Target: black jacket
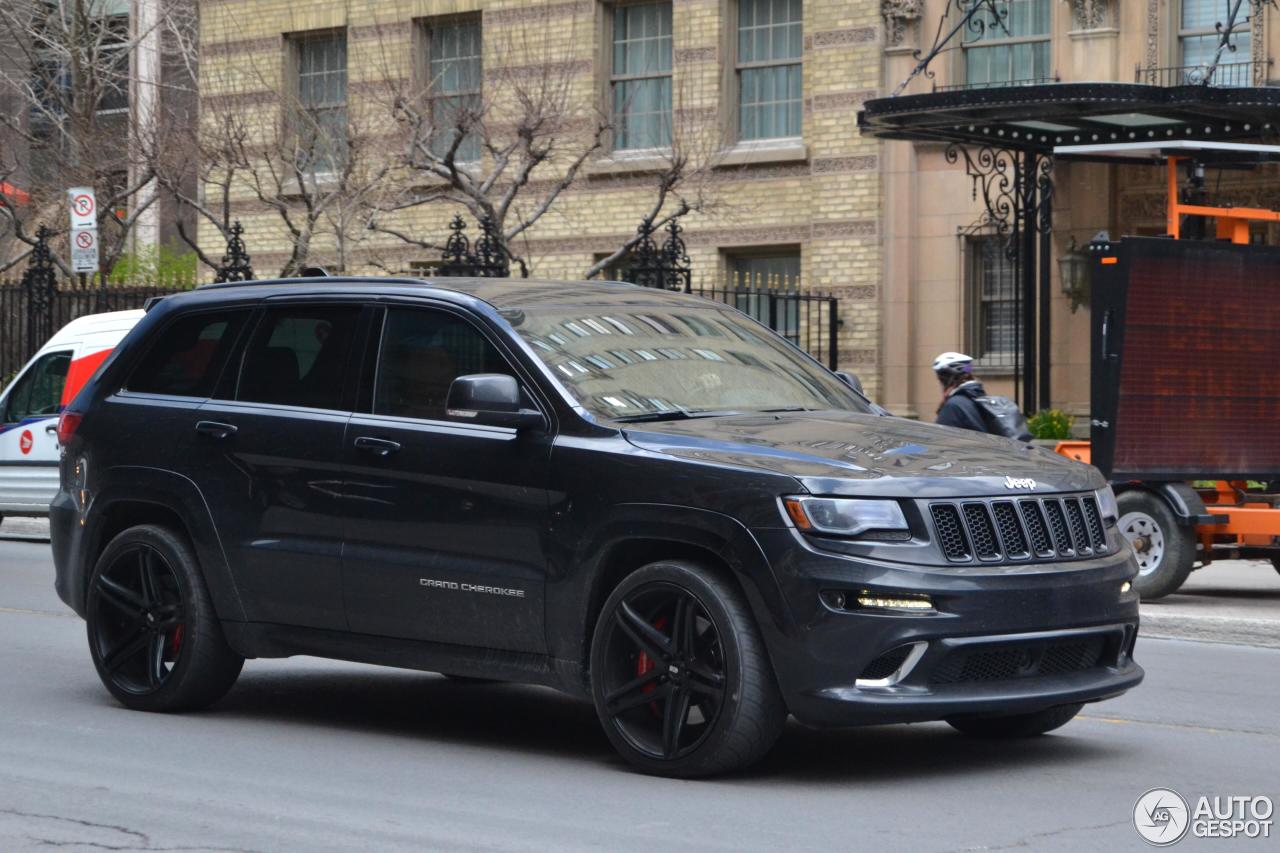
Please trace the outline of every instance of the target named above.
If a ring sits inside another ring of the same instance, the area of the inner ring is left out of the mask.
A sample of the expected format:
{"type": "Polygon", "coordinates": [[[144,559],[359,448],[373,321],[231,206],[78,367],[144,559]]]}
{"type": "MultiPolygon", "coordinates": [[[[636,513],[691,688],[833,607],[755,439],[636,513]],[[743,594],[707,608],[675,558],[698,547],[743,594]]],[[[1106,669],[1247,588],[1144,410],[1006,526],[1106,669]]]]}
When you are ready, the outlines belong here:
{"type": "Polygon", "coordinates": [[[938,411],[936,423],[944,425],[981,432],[989,432],[988,426],[981,410],[975,401],[977,397],[985,396],[986,392],[981,383],[975,379],[960,386],[946,400],[938,411]]]}

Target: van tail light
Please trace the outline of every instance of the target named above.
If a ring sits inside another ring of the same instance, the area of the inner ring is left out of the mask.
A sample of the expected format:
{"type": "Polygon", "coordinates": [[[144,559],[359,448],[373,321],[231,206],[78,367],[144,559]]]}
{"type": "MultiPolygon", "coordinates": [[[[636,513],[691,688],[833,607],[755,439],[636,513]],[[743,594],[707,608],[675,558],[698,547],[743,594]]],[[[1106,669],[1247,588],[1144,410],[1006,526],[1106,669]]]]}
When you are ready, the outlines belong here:
{"type": "Polygon", "coordinates": [[[61,447],[67,447],[83,419],[83,413],[66,410],[61,413],[57,426],[57,438],[61,447]]]}

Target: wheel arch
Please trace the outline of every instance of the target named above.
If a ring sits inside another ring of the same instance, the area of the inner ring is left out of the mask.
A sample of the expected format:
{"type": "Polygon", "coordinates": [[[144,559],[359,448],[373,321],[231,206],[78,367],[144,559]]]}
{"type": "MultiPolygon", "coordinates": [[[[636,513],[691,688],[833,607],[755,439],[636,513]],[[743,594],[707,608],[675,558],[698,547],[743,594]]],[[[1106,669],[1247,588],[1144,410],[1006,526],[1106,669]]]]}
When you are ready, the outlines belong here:
{"type": "Polygon", "coordinates": [[[1116,495],[1134,492],[1145,492],[1162,501],[1170,510],[1181,527],[1193,527],[1211,518],[1201,497],[1189,484],[1181,482],[1139,482],[1135,483],[1114,484],[1113,489],[1116,495]]]}
{"type": "Polygon", "coordinates": [[[548,625],[573,624],[573,629],[549,638],[552,656],[572,661],[580,667],[584,688],[589,666],[591,638],[606,598],[628,574],[647,564],[661,560],[685,560],[700,563],[730,581],[743,593],[768,646],[770,637],[787,630],[792,620],[779,586],[760,547],[747,528],[729,516],[698,508],[652,505],[630,505],[616,508],[612,517],[579,553],[591,556],[578,562],[584,568],[583,581],[573,612],[548,612],[548,625]]]}
{"type": "Polygon", "coordinates": [[[93,496],[92,502],[83,517],[84,527],[81,564],[83,576],[75,586],[79,612],[83,610],[88,582],[98,557],[113,538],[125,529],[142,524],[155,524],[171,528],[185,536],[191,544],[216,611],[221,619],[244,620],[244,611],[229,566],[203,495],[193,481],[175,472],[158,469],[129,467],[126,471],[118,468],[105,472],[104,480],[112,484],[93,496]]]}

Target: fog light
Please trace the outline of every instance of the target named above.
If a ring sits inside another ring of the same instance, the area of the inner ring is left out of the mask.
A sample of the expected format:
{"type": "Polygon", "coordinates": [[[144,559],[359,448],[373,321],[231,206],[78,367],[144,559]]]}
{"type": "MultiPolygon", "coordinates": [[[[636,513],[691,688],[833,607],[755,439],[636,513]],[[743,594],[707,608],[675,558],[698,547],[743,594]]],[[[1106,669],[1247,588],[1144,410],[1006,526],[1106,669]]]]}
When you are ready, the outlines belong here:
{"type": "Polygon", "coordinates": [[[1130,581],[1126,581],[1121,584],[1120,591],[1121,595],[1124,595],[1130,592],[1132,588],[1130,581]]]}
{"type": "Polygon", "coordinates": [[[856,602],[861,609],[884,610],[892,610],[914,612],[923,612],[935,610],[933,604],[929,596],[896,593],[890,594],[876,594],[865,591],[857,595],[856,602]]]}

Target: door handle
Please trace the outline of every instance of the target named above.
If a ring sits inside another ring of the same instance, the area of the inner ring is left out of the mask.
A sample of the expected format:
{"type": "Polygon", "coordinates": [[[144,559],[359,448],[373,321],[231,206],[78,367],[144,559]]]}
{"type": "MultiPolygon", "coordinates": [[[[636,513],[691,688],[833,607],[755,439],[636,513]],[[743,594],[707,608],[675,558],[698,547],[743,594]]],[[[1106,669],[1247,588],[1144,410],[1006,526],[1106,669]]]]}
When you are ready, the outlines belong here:
{"type": "Polygon", "coordinates": [[[46,425],[45,430],[47,434],[56,435],[57,431],[57,423],[46,425]]]}
{"type": "Polygon", "coordinates": [[[395,441],[365,436],[355,438],[354,444],[356,448],[384,457],[401,450],[401,444],[395,441]]]}
{"type": "Polygon", "coordinates": [[[225,439],[235,434],[239,430],[235,425],[226,423],[204,420],[197,422],[195,429],[197,433],[219,439],[225,439]]]}

